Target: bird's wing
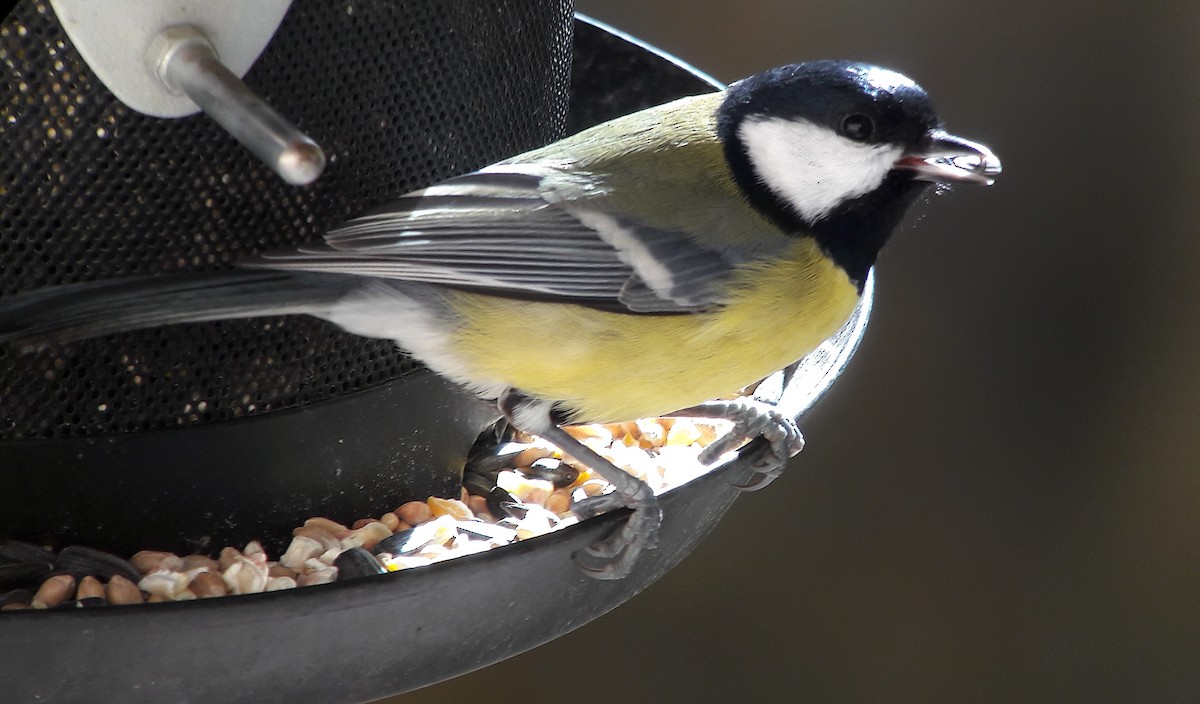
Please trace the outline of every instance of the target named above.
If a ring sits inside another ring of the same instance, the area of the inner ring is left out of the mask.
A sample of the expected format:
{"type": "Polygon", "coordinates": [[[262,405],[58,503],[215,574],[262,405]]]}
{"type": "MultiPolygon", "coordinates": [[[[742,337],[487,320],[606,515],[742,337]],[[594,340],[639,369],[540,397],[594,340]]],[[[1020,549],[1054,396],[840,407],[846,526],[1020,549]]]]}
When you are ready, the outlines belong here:
{"type": "Polygon", "coordinates": [[[324,244],[288,252],[266,254],[247,264],[264,268],[331,272],[429,283],[511,297],[572,302],[613,311],[641,313],[685,313],[723,304],[722,282],[732,269],[724,254],[698,245],[681,233],[651,227],[635,218],[605,212],[603,192],[590,196],[579,180],[560,190],[551,185],[552,167],[495,166],[405,196],[378,211],[352,220],[327,234],[324,244]]]}

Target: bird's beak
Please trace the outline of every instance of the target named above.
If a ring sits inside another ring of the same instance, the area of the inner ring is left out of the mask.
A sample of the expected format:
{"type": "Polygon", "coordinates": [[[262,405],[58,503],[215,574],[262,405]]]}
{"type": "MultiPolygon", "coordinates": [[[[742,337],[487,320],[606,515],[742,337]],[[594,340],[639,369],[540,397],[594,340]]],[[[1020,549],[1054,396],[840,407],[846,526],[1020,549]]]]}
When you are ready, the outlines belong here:
{"type": "Polygon", "coordinates": [[[959,182],[991,185],[1001,172],[1000,160],[985,146],[939,130],[931,130],[923,144],[905,153],[896,164],[896,168],[913,171],[913,178],[938,183],[955,183],[959,182]]]}

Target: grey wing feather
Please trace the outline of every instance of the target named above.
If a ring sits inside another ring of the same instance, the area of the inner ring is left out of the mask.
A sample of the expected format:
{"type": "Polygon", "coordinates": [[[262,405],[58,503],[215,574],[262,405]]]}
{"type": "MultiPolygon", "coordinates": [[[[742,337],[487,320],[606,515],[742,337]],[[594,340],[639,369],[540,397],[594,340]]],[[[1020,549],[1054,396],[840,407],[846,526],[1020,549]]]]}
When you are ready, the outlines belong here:
{"type": "Polygon", "coordinates": [[[376,212],[354,219],[327,234],[323,245],[264,255],[249,265],[263,268],[338,273],[413,281],[520,296],[569,301],[610,309],[643,313],[688,313],[722,303],[719,283],[729,272],[729,265],[720,254],[697,246],[677,233],[649,228],[632,221],[606,215],[588,200],[560,203],[546,197],[543,174],[489,170],[462,176],[403,197],[376,212]]]}

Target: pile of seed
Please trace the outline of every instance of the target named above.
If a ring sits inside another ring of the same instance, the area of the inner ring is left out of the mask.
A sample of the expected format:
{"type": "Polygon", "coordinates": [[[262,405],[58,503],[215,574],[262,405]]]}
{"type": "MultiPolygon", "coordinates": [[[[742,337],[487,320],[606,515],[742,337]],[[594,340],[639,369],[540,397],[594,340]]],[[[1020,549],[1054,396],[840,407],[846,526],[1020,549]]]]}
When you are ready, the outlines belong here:
{"type": "MultiPolygon", "coordinates": [[[[548,533],[577,522],[570,509],[577,501],[613,490],[610,484],[538,438],[522,438],[498,450],[504,466],[467,480],[459,497],[407,502],[375,518],[362,518],[347,524],[316,516],[293,530],[292,540],[282,555],[273,560],[256,539],[241,548],[225,547],[216,557],[145,550],[125,559],[83,546],[70,546],[56,553],[38,545],[0,540],[0,589],[9,589],[0,598],[0,610],[61,608],[186,600],[287,589],[401,570],[484,551],[548,533]]],[[[570,427],[568,432],[618,466],[647,482],[658,493],[680,485],[708,470],[696,459],[703,448],[730,427],[724,420],[678,419],[643,420],[617,424],[570,427]]]]}

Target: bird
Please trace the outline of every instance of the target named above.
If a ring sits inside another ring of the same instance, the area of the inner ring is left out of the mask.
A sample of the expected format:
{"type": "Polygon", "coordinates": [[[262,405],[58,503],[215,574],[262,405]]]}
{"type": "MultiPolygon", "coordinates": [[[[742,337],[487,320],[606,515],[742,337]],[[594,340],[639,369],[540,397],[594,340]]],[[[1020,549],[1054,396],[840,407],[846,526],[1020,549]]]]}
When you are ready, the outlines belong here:
{"type": "Polygon", "coordinates": [[[585,517],[620,508],[633,509],[612,533],[574,557],[585,575],[618,580],[633,570],[642,552],[655,546],[662,513],[650,486],[616,467],[565,431],[562,426],[681,414],[733,419],[736,442],[762,434],[769,440],[753,466],[765,484],[804,443],[794,421],[765,404],[748,400],[715,402],[798,360],[839,329],[856,307],[878,254],[910,207],[936,186],[993,183],[1001,162],[987,147],[946,132],[925,90],[900,72],[857,61],[823,60],[777,67],[734,82],[723,90],[686,97],[605,122],[559,141],[402,196],[327,232],[321,243],[255,255],[231,270],[109,280],[49,287],[0,298],[0,342],[30,347],[177,323],[282,315],[314,315],[357,335],[392,340],[435,372],[491,402],[514,427],[552,442],[613,484],[615,491],[589,499],[575,511],[585,517]]]}

